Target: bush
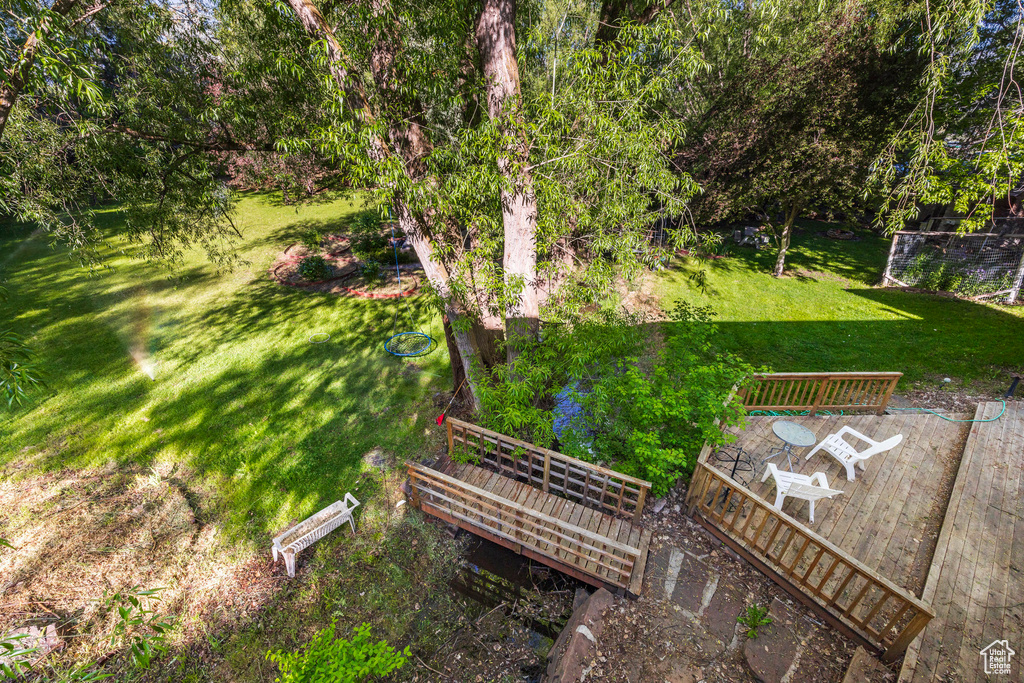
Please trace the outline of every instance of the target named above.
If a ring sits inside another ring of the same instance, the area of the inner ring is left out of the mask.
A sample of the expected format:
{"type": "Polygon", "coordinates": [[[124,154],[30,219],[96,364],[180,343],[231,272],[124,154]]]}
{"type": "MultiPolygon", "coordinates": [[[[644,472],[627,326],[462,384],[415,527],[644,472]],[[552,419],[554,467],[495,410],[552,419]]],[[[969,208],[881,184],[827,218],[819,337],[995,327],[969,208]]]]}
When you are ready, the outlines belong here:
{"type": "Polygon", "coordinates": [[[560,402],[560,446],[566,454],[588,461],[607,461],[618,471],[651,481],[655,495],[664,495],[679,478],[690,474],[704,441],[719,444],[726,440],[715,419],[725,426],[740,424],[745,413],[738,399],[726,400],[732,387],[756,370],[733,356],[715,353],[711,343],[716,330],[710,322],[710,310],[680,304],[673,313],[674,324],[663,326],[664,340],[657,339],[638,316],[606,314],[546,328],[543,341],[523,351],[513,368],[501,366],[479,381],[484,426],[547,447],[555,441],[552,406],[560,402]]]}
{"type": "Polygon", "coordinates": [[[364,278],[365,284],[368,288],[374,288],[384,283],[386,276],[381,263],[375,260],[369,260],[361,264],[360,269],[360,275],[364,278]]]}
{"type": "Polygon", "coordinates": [[[308,251],[315,253],[320,251],[322,247],[322,235],[316,229],[311,229],[302,236],[300,242],[308,251]]]}
{"type": "Polygon", "coordinates": [[[319,281],[327,279],[332,276],[333,272],[332,268],[322,256],[316,255],[312,255],[304,258],[299,262],[298,271],[300,277],[307,281],[319,281]]]}
{"type": "Polygon", "coordinates": [[[290,653],[282,651],[268,652],[267,657],[277,665],[282,675],[276,680],[282,683],[355,683],[386,675],[402,667],[410,655],[409,647],[402,651],[397,651],[384,640],[372,642],[369,623],[356,627],[351,641],[335,637],[336,622],[332,622],[329,626],[317,632],[306,646],[298,652],[290,653]]]}
{"type": "Polygon", "coordinates": [[[389,260],[390,248],[388,236],[380,233],[367,233],[353,236],[351,249],[353,254],[361,261],[375,261],[379,263],[385,262],[389,260]]]}

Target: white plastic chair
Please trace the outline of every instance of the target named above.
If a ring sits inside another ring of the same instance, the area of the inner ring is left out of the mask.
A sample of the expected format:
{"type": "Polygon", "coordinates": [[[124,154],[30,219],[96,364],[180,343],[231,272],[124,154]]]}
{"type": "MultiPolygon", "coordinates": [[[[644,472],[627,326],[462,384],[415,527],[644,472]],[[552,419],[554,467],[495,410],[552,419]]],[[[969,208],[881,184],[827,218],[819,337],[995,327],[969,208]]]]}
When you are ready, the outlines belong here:
{"type": "Polygon", "coordinates": [[[283,555],[289,577],[295,577],[295,554],[316,542],[346,522],[350,524],[353,533],[356,533],[352,512],[361,503],[350,493],[346,493],[344,500],[336,502],[274,538],[272,550],[275,564],[277,562],[279,553],[283,555]]]}
{"type": "Polygon", "coordinates": [[[861,470],[865,470],[865,461],[874,455],[888,451],[898,445],[902,441],[903,435],[899,434],[881,442],[875,441],[848,426],[844,426],[837,432],[829,435],[805,456],[806,460],[823,448],[845,467],[848,481],[855,481],[854,464],[858,465],[861,470]],[[859,452],[848,442],[843,437],[846,433],[869,444],[870,448],[859,452]]]}
{"type": "Polygon", "coordinates": [[[843,492],[839,490],[830,489],[826,476],[823,472],[817,472],[810,476],[779,470],[774,463],[769,463],[761,481],[766,481],[769,476],[773,477],[777,491],[776,500],[772,506],[781,511],[781,506],[787,496],[809,501],[809,522],[814,523],[814,502],[822,498],[830,498],[843,492]]]}

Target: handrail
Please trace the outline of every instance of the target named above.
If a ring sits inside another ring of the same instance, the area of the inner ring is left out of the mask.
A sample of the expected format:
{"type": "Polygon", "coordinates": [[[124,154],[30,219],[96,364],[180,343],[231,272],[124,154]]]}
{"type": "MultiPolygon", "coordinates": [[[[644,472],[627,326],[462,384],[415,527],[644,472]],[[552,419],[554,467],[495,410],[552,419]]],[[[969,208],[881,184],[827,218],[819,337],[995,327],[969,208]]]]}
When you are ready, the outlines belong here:
{"type": "Polygon", "coordinates": [[[583,461],[455,418],[446,418],[449,453],[454,453],[460,437],[465,455],[477,457],[498,469],[500,473],[522,479],[545,492],[555,492],[563,497],[616,514],[632,514],[633,520],[638,521],[651,487],[651,482],[583,461]],[[523,455],[516,454],[521,448],[523,455]]]}
{"type": "Polygon", "coordinates": [[[723,532],[742,551],[767,568],[771,577],[778,582],[784,582],[811,600],[867,642],[884,651],[883,659],[890,662],[899,657],[934,615],[930,607],[920,600],[785,513],[775,508],[748,489],[700,459],[691,482],[687,500],[691,513],[699,511],[702,522],[723,532]]]}
{"type": "Polygon", "coordinates": [[[481,528],[518,546],[522,545],[559,562],[566,563],[581,571],[623,588],[628,586],[633,568],[639,559],[640,549],[531,509],[445,474],[413,463],[407,464],[413,502],[419,508],[425,503],[473,527],[481,528]],[[591,565],[606,570],[602,574],[586,565],[591,565]]]}
{"type": "Polygon", "coordinates": [[[738,394],[747,410],[807,410],[811,416],[822,410],[841,410],[846,411],[865,410],[883,414],[902,374],[898,372],[815,372],[811,373],[779,373],[755,375],[752,383],[740,389],[738,394]]]}

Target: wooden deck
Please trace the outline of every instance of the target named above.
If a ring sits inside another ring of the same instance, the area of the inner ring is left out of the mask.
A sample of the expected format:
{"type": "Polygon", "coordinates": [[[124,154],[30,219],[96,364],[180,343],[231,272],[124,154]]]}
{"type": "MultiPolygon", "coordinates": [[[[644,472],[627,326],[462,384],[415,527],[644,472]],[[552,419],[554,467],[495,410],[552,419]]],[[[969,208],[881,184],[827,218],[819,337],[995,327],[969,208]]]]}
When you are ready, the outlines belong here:
{"type": "Polygon", "coordinates": [[[446,462],[437,470],[409,465],[413,504],[426,512],[593,585],[636,596],[640,593],[650,537],[650,533],[622,517],[604,513],[554,494],[545,492],[529,484],[475,465],[446,462]]]}
{"type": "MultiPolygon", "coordinates": [[[[1014,651],[1010,675],[991,676],[991,680],[1024,681],[1024,572],[1024,405],[1010,403],[1003,417],[993,422],[972,424],[922,598],[931,604],[937,614],[907,652],[899,680],[904,683],[944,680],[987,680],[979,651],[995,640],[1006,640],[1014,651]]],[[[1002,406],[997,402],[980,404],[977,419],[995,417],[1002,406]]]]}
{"type": "MultiPolygon", "coordinates": [[[[808,502],[788,497],[781,510],[893,583],[921,597],[969,424],[949,422],[933,415],[904,413],[895,415],[854,415],[803,417],[750,417],[744,431],[739,431],[737,444],[753,455],[756,465],[749,489],[768,503],[775,501],[773,480],[759,481],[767,466],[760,461],[781,443],[771,430],[772,422],[783,419],[798,423],[815,432],[818,442],[845,425],[879,441],[899,433],[905,437],[898,447],[869,459],[865,472],[858,469],[855,482],[847,481],[844,468],[827,453],[820,452],[807,461],[803,457],[811,448],[794,448],[793,471],[809,475],[817,471],[825,472],[831,488],[843,490],[844,494],[816,502],[815,523],[808,522],[808,502]]],[[[778,468],[788,468],[784,454],[771,460],[778,468]]],[[[728,475],[730,465],[710,460],[711,464],[728,475]]],[[[966,419],[972,415],[956,415],[966,419]]]]}

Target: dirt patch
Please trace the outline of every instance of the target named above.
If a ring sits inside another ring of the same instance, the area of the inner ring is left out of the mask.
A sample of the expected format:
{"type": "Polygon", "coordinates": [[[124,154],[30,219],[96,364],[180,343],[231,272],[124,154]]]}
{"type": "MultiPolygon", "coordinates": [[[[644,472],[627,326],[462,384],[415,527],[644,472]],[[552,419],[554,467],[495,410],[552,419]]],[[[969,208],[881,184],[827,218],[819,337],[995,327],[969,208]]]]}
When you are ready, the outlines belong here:
{"type": "MultiPolygon", "coordinates": [[[[679,616],[685,609],[649,592],[637,600],[617,599],[614,607],[605,616],[605,630],[587,680],[643,682],[648,681],[674,681],[685,682],[710,681],[749,682],[755,680],[743,657],[743,634],[737,634],[733,642],[725,644],[679,616]]],[[[803,651],[792,680],[815,683],[839,683],[855,651],[855,644],[822,622],[818,616],[795,602],[766,577],[724,547],[701,527],[686,516],[683,501],[686,492],[680,487],[669,495],[659,514],[649,508],[642,521],[653,533],[650,552],[655,554],[665,545],[675,547],[706,564],[709,572],[719,575],[716,594],[737,596],[742,606],[753,604],[765,606],[777,598],[785,602],[807,628],[803,651]]],[[[722,615],[728,614],[729,626],[735,627],[735,609],[722,609],[722,615]]],[[[726,622],[720,620],[720,629],[724,634],[726,622]]],[[[713,612],[715,600],[708,609],[713,612]]]]}
{"type": "Polygon", "coordinates": [[[333,234],[323,237],[321,251],[315,252],[300,243],[292,244],[279,254],[269,270],[270,276],[280,284],[312,291],[341,295],[348,295],[366,298],[394,298],[410,295],[418,291],[421,282],[422,268],[417,264],[407,264],[401,267],[401,274],[390,268],[383,268],[383,278],[369,279],[361,271],[362,263],[351,253],[349,236],[339,234],[333,234]],[[318,254],[331,266],[332,272],[331,276],[319,281],[307,281],[299,275],[299,265],[303,258],[318,254]]]}
{"type": "MultiPolygon", "coordinates": [[[[893,397],[890,407],[902,409],[917,408],[945,411],[951,413],[968,413],[972,418],[979,403],[994,400],[1004,400],[1005,387],[1000,385],[989,387],[987,391],[984,387],[954,388],[955,382],[949,383],[949,387],[943,386],[934,389],[936,384],[941,384],[941,379],[928,383],[933,386],[912,389],[893,397]]],[[[1021,398],[1007,399],[1007,403],[1020,402],[1021,398]]],[[[1018,388],[1018,393],[1024,393],[1024,386],[1018,388]]]]}
{"type": "Polygon", "coordinates": [[[645,275],[633,281],[618,277],[613,287],[621,299],[621,307],[630,312],[641,313],[650,321],[661,321],[668,320],[668,316],[661,306],[659,299],[655,293],[655,287],[657,283],[657,278],[649,277],[645,275]]]}
{"type": "Polygon", "coordinates": [[[236,547],[230,554],[224,551],[217,525],[203,524],[203,515],[195,506],[197,498],[187,487],[188,473],[168,467],[146,470],[139,467],[112,468],[11,478],[11,467],[0,482],[0,518],[5,536],[15,548],[0,553],[0,633],[30,623],[53,623],[63,646],[47,663],[98,660],[110,656],[108,636],[116,620],[105,606],[104,595],[140,586],[144,589],[162,587],[159,613],[179,617],[175,637],[191,641],[230,614],[232,620],[243,619],[275,591],[280,578],[265,558],[236,547]]]}

